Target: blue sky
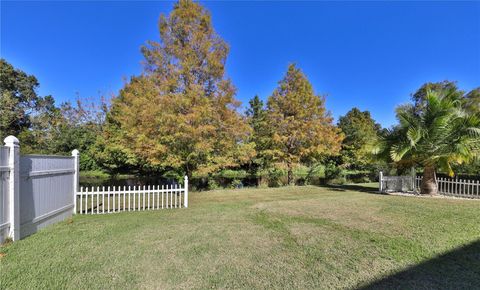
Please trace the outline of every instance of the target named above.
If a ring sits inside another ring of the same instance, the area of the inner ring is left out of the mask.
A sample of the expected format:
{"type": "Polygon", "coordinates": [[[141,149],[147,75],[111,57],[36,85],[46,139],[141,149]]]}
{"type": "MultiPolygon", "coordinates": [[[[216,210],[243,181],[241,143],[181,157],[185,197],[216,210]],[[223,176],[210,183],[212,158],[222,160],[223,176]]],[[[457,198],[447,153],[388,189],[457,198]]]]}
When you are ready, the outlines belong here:
{"type": "MultiPolygon", "coordinates": [[[[218,1],[214,2],[202,2],[211,12],[215,29],[230,45],[231,50],[227,62],[227,73],[238,89],[237,97],[245,105],[255,93],[266,100],[284,74],[289,63],[296,62],[312,82],[317,93],[327,94],[327,107],[336,118],[355,106],[371,112],[374,118],[384,126],[395,124],[394,109],[398,104],[408,102],[410,94],[426,81],[456,80],[461,88],[468,90],[480,86],[480,2],[276,2],[218,1]]],[[[141,72],[140,46],[148,40],[158,40],[157,22],[160,13],[169,13],[173,2],[95,1],[24,2],[16,1],[1,1],[1,36],[0,55],[15,66],[36,76],[40,83],[39,93],[43,95],[52,94],[58,102],[76,99],[76,93],[83,97],[96,97],[117,93],[124,83],[124,79],[141,72]]]]}

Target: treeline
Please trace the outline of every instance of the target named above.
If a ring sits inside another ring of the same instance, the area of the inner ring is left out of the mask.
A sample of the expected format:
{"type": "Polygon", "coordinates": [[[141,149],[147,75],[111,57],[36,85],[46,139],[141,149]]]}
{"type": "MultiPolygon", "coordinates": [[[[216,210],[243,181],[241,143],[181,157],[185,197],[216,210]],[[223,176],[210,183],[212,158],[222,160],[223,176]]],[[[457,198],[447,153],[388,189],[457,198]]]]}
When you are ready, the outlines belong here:
{"type": "MultiPolygon", "coordinates": [[[[374,179],[379,169],[392,167],[388,157],[381,159],[372,157],[375,146],[392,133],[375,122],[369,112],[353,108],[335,124],[325,105],[325,96],[316,94],[306,75],[294,64],[289,65],[285,74],[265,103],[257,96],[250,100],[248,109],[243,113],[239,112],[240,103],[235,99],[235,87],[225,73],[225,65],[229,48],[212,27],[210,14],[198,3],[190,1],[178,1],[169,16],[161,15],[159,22],[160,41],[150,41],[141,49],[145,58],[143,74],[131,78],[110,103],[90,104],[80,101],[75,104],[67,103],[56,106],[51,96],[42,97],[37,95],[38,82],[34,77],[14,68],[5,60],[1,60],[0,138],[12,134],[18,136],[24,153],[68,154],[73,149],[81,150],[81,170],[101,170],[112,174],[121,173],[146,174],[180,179],[185,173],[195,180],[198,187],[238,186],[242,183],[271,185],[315,183],[325,181],[343,183],[348,178],[366,182],[374,179]]],[[[455,82],[447,82],[427,83],[412,95],[413,102],[420,107],[427,91],[454,91],[469,100],[471,106],[478,109],[480,88],[466,94],[457,88],[455,82]]],[[[479,168],[476,164],[460,169],[471,172],[479,168]]],[[[404,170],[396,164],[395,170],[404,170]]]]}
{"type": "Polygon", "coordinates": [[[15,68],[5,60],[1,58],[0,63],[0,134],[1,142],[7,135],[13,135],[18,137],[21,143],[21,150],[23,154],[37,153],[42,154],[70,154],[73,149],[77,148],[87,154],[82,154],[81,159],[82,168],[89,170],[101,168],[91,153],[98,138],[101,134],[108,107],[104,101],[100,105],[78,99],[76,103],[66,102],[56,106],[53,96],[39,96],[37,92],[39,84],[36,77],[15,68]]]}

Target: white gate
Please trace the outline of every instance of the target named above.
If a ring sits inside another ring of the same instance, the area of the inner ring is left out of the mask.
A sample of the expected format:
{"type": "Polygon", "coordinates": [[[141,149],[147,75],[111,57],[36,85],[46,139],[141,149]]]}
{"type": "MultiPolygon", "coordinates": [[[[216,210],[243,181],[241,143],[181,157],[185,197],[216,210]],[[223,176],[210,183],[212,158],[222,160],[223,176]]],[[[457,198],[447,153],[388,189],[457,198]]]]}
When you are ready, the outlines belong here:
{"type": "Polygon", "coordinates": [[[415,191],[415,181],[413,175],[409,176],[384,176],[382,172],[380,172],[379,177],[379,192],[411,192],[415,191]]]}

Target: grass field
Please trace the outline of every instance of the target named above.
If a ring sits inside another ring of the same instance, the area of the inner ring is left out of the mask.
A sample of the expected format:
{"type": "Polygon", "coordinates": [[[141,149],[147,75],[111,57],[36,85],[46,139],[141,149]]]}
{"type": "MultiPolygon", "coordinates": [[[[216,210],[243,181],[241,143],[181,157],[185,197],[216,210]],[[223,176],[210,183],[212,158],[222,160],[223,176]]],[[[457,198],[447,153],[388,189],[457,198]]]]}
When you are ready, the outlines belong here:
{"type": "Polygon", "coordinates": [[[480,201],[389,196],[369,193],[361,186],[345,186],[340,188],[298,187],[210,191],[190,194],[190,208],[85,216],[76,216],[71,220],[47,228],[23,240],[0,248],[0,288],[32,289],[77,288],[244,288],[248,289],[287,288],[307,289],[316,288],[439,288],[454,289],[479,287],[480,275],[480,201]]]}

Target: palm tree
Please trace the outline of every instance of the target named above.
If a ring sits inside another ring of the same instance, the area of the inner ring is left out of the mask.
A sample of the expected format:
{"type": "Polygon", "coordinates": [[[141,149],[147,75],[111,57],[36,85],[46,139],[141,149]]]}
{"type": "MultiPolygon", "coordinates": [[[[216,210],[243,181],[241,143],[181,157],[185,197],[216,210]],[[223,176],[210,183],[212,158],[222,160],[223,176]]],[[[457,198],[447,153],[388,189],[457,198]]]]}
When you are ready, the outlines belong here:
{"type": "Polygon", "coordinates": [[[379,147],[380,152],[387,153],[390,159],[398,164],[409,165],[415,165],[423,167],[423,177],[421,187],[421,194],[428,194],[433,195],[438,194],[436,176],[437,169],[453,176],[452,165],[469,162],[480,156],[480,113],[468,113],[464,108],[464,100],[456,94],[445,93],[441,94],[428,90],[425,100],[425,105],[420,111],[412,105],[404,105],[397,108],[397,117],[399,124],[384,137],[379,147]]]}

